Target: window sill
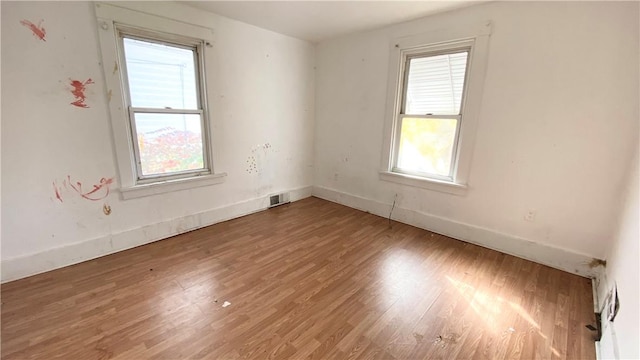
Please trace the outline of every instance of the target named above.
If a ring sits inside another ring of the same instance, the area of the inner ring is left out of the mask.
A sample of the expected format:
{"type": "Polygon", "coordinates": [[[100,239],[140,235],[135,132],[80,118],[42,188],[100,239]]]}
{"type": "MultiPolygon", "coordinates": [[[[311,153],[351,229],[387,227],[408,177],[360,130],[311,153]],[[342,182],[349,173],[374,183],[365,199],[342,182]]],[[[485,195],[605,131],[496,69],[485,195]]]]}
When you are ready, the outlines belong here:
{"type": "Polygon", "coordinates": [[[226,173],[219,173],[217,174],[213,174],[182,179],[168,180],[149,184],[137,185],[129,187],[124,187],[120,189],[120,191],[124,200],[148,196],[164,193],[211,185],[223,183],[227,175],[226,173]]]}
{"type": "Polygon", "coordinates": [[[467,191],[467,184],[459,184],[451,182],[437,180],[397,173],[386,171],[380,171],[379,176],[381,180],[427,189],[456,195],[465,195],[467,191]]]}

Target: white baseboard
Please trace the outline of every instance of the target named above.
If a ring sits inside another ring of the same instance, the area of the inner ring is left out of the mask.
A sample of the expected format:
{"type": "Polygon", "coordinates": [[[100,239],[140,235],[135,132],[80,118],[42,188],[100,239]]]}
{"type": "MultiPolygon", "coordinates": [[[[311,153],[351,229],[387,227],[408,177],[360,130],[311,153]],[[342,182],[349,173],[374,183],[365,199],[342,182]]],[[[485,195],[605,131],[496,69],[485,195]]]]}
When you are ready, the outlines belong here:
{"type": "MultiPolygon", "coordinates": [[[[460,240],[498,251],[588,278],[594,278],[599,275],[599,267],[594,269],[589,265],[594,259],[586,255],[559,248],[469,224],[396,206],[393,211],[392,219],[407,224],[460,240]]],[[[317,197],[387,218],[391,209],[391,205],[377,201],[314,185],[312,194],[317,197]]]]}
{"type": "MultiPolygon", "coordinates": [[[[200,228],[267,209],[270,205],[269,196],[260,197],[190,215],[96,238],[81,242],[50,249],[45,251],[18,257],[2,260],[1,265],[1,282],[3,283],[86,261],[163,239],[200,228]]],[[[288,190],[291,202],[311,196],[312,190],[311,186],[288,190]]]]}

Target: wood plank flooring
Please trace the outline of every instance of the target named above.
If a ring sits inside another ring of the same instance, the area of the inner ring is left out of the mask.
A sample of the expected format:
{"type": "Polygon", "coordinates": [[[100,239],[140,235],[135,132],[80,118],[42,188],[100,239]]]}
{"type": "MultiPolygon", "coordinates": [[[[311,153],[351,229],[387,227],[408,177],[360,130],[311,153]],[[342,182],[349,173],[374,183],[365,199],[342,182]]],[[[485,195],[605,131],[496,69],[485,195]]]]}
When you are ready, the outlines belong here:
{"type": "Polygon", "coordinates": [[[268,359],[595,359],[595,349],[591,333],[583,326],[595,323],[590,280],[393,221],[386,219],[315,198],[307,199],[94,260],[2,285],[1,359],[268,359]]]}

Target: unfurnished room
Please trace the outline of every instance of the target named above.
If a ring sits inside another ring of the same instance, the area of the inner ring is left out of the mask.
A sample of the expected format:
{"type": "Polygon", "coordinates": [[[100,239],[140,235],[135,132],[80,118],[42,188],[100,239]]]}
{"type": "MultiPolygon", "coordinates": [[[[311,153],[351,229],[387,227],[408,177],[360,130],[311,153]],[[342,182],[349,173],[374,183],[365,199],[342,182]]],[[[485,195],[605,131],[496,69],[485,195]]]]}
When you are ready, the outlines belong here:
{"type": "Polygon", "coordinates": [[[0,358],[5,359],[640,359],[640,193],[640,1],[167,1],[61,2],[1,1],[1,305],[0,358]]]}

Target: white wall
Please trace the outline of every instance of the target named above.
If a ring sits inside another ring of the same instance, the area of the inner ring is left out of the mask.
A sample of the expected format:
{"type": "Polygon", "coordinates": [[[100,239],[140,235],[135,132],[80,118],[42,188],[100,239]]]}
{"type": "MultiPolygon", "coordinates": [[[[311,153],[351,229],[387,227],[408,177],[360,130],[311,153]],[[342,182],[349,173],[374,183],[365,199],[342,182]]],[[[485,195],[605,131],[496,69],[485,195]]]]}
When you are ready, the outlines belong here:
{"type": "Polygon", "coordinates": [[[94,202],[83,199],[72,192],[62,193],[64,203],[55,198],[52,181],[61,183],[69,174],[74,181],[81,181],[86,189],[103,177],[117,177],[104,82],[93,5],[87,2],[2,2],[2,281],[8,280],[70,264],[162,238],[197,227],[266,208],[269,194],[282,191],[293,191],[292,200],[310,195],[313,173],[314,91],[314,47],[309,43],[174,3],[133,4],[129,6],[213,28],[215,32],[213,55],[205,59],[209,77],[208,94],[215,138],[214,148],[221,160],[215,164],[216,171],[229,173],[223,184],[124,201],[120,199],[116,186],[105,201],[94,202]],[[96,85],[87,85],[87,109],[71,106],[70,79],[85,80],[92,77],[96,85]],[[38,40],[19,22],[24,19],[37,23],[41,18],[46,31],[46,42],[38,40]],[[259,173],[247,173],[247,159],[257,151],[259,173]],[[108,217],[102,210],[105,203],[111,206],[113,212],[108,217]],[[269,150],[257,147],[270,143],[269,150]]]}
{"type": "Polygon", "coordinates": [[[603,259],[610,245],[620,189],[632,152],[638,119],[638,3],[604,2],[494,2],[445,13],[373,31],[349,35],[320,43],[317,47],[316,129],[314,194],[388,217],[396,192],[398,196],[394,218],[587,276],[595,274],[587,264],[591,257],[603,259]],[[493,22],[483,100],[467,192],[463,197],[381,181],[378,176],[382,147],[390,41],[394,38],[455,27],[481,24],[485,19],[493,22]],[[535,222],[524,221],[526,209],[537,209],[535,222]]]}
{"type": "Polygon", "coordinates": [[[640,241],[640,213],[639,172],[640,152],[636,151],[636,158],[630,163],[629,170],[628,183],[621,202],[621,209],[617,229],[613,236],[614,241],[606,258],[607,262],[606,274],[601,282],[598,291],[598,298],[602,303],[598,310],[602,310],[607,292],[616,284],[620,305],[619,311],[613,322],[602,319],[603,336],[600,345],[601,358],[639,359],[640,355],[638,340],[640,336],[639,328],[640,318],[640,295],[639,284],[640,274],[639,265],[640,253],[639,249],[640,241]]]}

